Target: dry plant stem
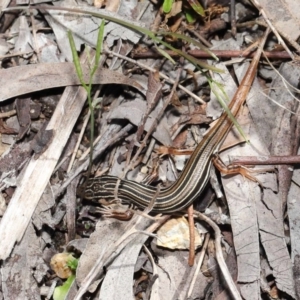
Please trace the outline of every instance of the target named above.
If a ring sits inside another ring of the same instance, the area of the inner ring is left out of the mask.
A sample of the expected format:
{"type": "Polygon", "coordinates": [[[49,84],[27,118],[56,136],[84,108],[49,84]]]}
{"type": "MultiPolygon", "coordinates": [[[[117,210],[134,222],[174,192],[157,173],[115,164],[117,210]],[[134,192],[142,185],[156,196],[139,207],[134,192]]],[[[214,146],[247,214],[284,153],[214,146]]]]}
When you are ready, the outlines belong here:
{"type": "Polygon", "coordinates": [[[253,21],[248,21],[241,23],[237,23],[237,28],[247,27],[251,27],[255,25],[259,25],[260,26],[265,27],[269,26],[263,21],[257,20],[251,20],[253,21]]]}
{"type": "Polygon", "coordinates": [[[131,211],[134,215],[138,215],[143,216],[143,217],[148,219],[156,221],[154,220],[156,220],[162,216],[161,214],[156,216],[151,216],[148,214],[142,211],[137,210],[135,209],[136,210],[131,210],[131,211]]]}
{"type": "MultiPolygon", "coordinates": [[[[79,161],[83,161],[88,155],[90,152],[90,146],[89,148],[85,150],[85,151],[80,158],[79,161]]],[[[98,143],[102,136],[103,135],[99,135],[94,141],[94,145],[93,143],[94,146],[98,143]]]]}
{"type": "Polygon", "coordinates": [[[20,56],[27,55],[33,53],[33,51],[30,51],[26,52],[18,52],[11,54],[1,55],[0,57],[0,61],[3,59],[8,58],[20,56]]]}
{"type": "MultiPolygon", "coordinates": [[[[118,132],[109,140],[103,145],[101,147],[97,148],[97,147],[94,149],[93,158],[94,159],[104,152],[106,149],[121,139],[128,135],[128,132],[133,129],[133,125],[129,124],[128,124],[118,132]]],[[[69,174],[69,177],[62,185],[54,194],[55,199],[56,198],[62,194],[73,179],[79,174],[87,168],[89,164],[89,160],[87,160],[81,165],[71,174],[69,174]]]]}
{"type": "Polygon", "coordinates": [[[221,271],[230,291],[233,298],[233,299],[238,300],[242,300],[242,298],[230,274],[226,264],[222,253],[221,240],[221,232],[218,226],[210,219],[200,212],[194,211],[194,213],[196,217],[205,222],[214,230],[215,235],[215,239],[216,257],[218,263],[221,271]]]}
{"type": "Polygon", "coordinates": [[[235,2],[236,1],[232,0],[230,2],[230,13],[231,25],[231,29],[233,37],[235,37],[237,32],[236,23],[236,17],[235,2]]]}
{"type": "Polygon", "coordinates": [[[64,163],[69,157],[72,153],[73,152],[68,152],[59,162],[56,166],[53,172],[53,173],[57,172],[57,171],[64,163]]]}
{"type": "Polygon", "coordinates": [[[130,161],[132,154],[135,144],[135,142],[136,142],[134,138],[129,142],[127,149],[126,158],[126,165],[125,163],[126,167],[130,162],[130,161]]]}
{"type": "MultiPolygon", "coordinates": [[[[293,115],[296,113],[292,111],[288,109],[288,108],[281,104],[279,102],[272,98],[267,94],[262,91],[259,91],[259,93],[269,100],[271,101],[278,106],[282,108],[282,109],[287,111],[293,115]]],[[[284,82],[283,85],[286,86],[286,82],[284,82]]],[[[292,94],[291,97],[294,97],[292,94]]],[[[275,90],[275,89],[276,88],[272,89],[275,90]]],[[[299,100],[297,99],[296,99],[297,101],[299,100]]]]}
{"type": "MultiPolygon", "coordinates": [[[[94,266],[86,277],[76,295],[74,300],[80,300],[91,284],[95,280],[102,276],[103,276],[103,266],[109,266],[112,262],[119,254],[126,245],[135,237],[134,235],[141,232],[135,229],[135,224],[137,223],[136,219],[132,221],[132,225],[131,229],[126,232],[123,236],[108,249],[104,256],[99,257],[96,262],[94,266]]],[[[145,233],[152,233],[170,218],[170,215],[165,215],[147,228],[145,233]]],[[[142,217],[137,217],[140,218],[142,217]]]]}
{"type": "Polygon", "coordinates": [[[4,112],[0,113],[0,119],[5,118],[12,117],[10,116],[16,115],[16,110],[10,110],[12,111],[4,112]]]}
{"type": "Polygon", "coordinates": [[[148,256],[153,268],[152,275],[149,281],[149,284],[146,290],[145,297],[145,299],[152,299],[156,299],[155,295],[159,294],[158,293],[158,284],[157,284],[159,276],[158,274],[157,265],[156,265],[152,255],[151,253],[145,245],[143,245],[143,248],[148,256]],[[150,295],[152,295],[152,297],[150,298],[150,295]]]}
{"type": "MultiPolygon", "coordinates": [[[[157,266],[151,253],[148,248],[144,245],[143,244],[143,248],[146,253],[148,256],[151,263],[153,269],[152,274],[152,278],[150,279],[152,279],[158,276],[158,271],[157,266]]],[[[156,280],[152,285],[151,292],[153,292],[155,288],[156,290],[158,287],[159,286],[155,286],[155,282],[157,282],[156,280]]],[[[147,298],[146,296],[146,299],[150,299],[149,295],[147,298]]],[[[153,293],[152,294],[153,296],[153,293]]]]}
{"type": "Polygon", "coordinates": [[[145,155],[143,157],[142,162],[143,164],[147,164],[148,161],[151,154],[156,143],[156,140],[153,138],[152,137],[147,148],[145,155]]]}
{"type": "Polygon", "coordinates": [[[247,49],[243,49],[243,51],[241,55],[242,55],[242,57],[246,56],[250,53],[251,53],[256,50],[259,45],[259,40],[256,40],[254,43],[251,39],[251,45],[250,45],[247,47],[245,48],[247,49]]]}
{"type": "MultiPolygon", "coordinates": [[[[279,77],[281,77],[283,84],[287,91],[289,91],[290,96],[295,99],[295,100],[299,102],[300,100],[292,93],[292,89],[294,91],[296,95],[298,95],[300,91],[300,90],[288,82],[280,73],[274,66],[270,61],[265,55],[264,51],[262,52],[267,61],[267,62],[269,65],[279,77]]],[[[284,107],[284,108],[292,114],[296,114],[295,112],[284,107]]],[[[275,88],[274,89],[275,91],[275,88]]],[[[280,88],[279,89],[280,91],[280,88]]]]}
{"type": "Polygon", "coordinates": [[[33,40],[34,51],[36,52],[39,64],[41,62],[40,51],[40,49],[38,47],[37,38],[37,34],[36,36],[37,30],[35,24],[35,20],[33,16],[33,12],[31,10],[30,14],[30,18],[32,26],[32,30],[33,40]]]}
{"type": "Polygon", "coordinates": [[[195,283],[201,267],[207,247],[210,238],[210,234],[208,232],[205,237],[205,239],[201,250],[200,255],[195,272],[190,285],[187,296],[188,300],[191,296],[192,292],[194,288],[195,283]]]}
{"type": "MultiPolygon", "coordinates": [[[[67,170],[67,173],[69,173],[71,169],[75,159],[77,151],[78,151],[84,133],[87,125],[90,119],[91,112],[90,109],[89,109],[78,138],[76,145],[75,145],[73,153],[67,170]]],[[[92,105],[94,106],[99,95],[101,91],[102,86],[100,85],[95,92],[95,93],[93,97],[92,105]]],[[[99,66],[97,67],[101,68],[106,60],[106,55],[103,55],[100,59],[99,66]]],[[[87,156],[90,152],[90,146],[87,151],[87,156]]],[[[93,146],[97,145],[96,144],[96,140],[93,141],[93,146]]]]}
{"type": "MultiPolygon", "coordinates": [[[[255,53],[255,52],[248,53],[247,52],[245,56],[244,50],[211,50],[211,52],[215,54],[217,57],[222,58],[235,58],[233,57],[242,58],[250,58],[254,57],[255,53]]],[[[290,59],[290,55],[285,51],[276,51],[272,52],[268,51],[264,51],[264,52],[268,58],[275,59],[290,59]]],[[[135,53],[133,54],[133,58],[158,58],[163,56],[158,52],[155,52],[150,50],[145,52],[139,53],[135,53]]],[[[194,49],[196,50],[190,50],[186,53],[196,58],[203,58],[212,59],[212,57],[206,52],[202,50],[194,49]]],[[[172,57],[179,57],[176,53],[172,51],[166,50],[167,53],[172,57]]]]}
{"type": "MultiPolygon", "coordinates": [[[[207,47],[209,48],[213,46],[213,45],[198,33],[197,31],[190,29],[188,25],[184,22],[182,22],[182,25],[186,28],[184,29],[191,33],[195,35],[200,41],[201,42],[207,47]]],[[[211,57],[210,54],[208,57],[212,58],[211,57]]]]}
{"type": "MultiPolygon", "coordinates": [[[[137,61],[122,55],[114,52],[107,49],[105,49],[104,52],[110,55],[112,55],[120,58],[130,62],[152,72],[156,72],[157,70],[141,63],[137,61]]],[[[207,103],[202,99],[187,89],[183,86],[179,84],[178,83],[178,88],[180,89],[202,104],[203,104],[207,103]]],[[[168,82],[172,84],[173,84],[176,82],[164,74],[160,72],[159,71],[159,76],[164,79],[168,82]]]]}
{"type": "Polygon", "coordinates": [[[189,231],[189,236],[190,240],[189,247],[189,254],[188,263],[191,268],[194,264],[195,256],[195,227],[193,215],[193,205],[190,205],[187,210],[188,215],[189,231]]]}
{"type": "Polygon", "coordinates": [[[240,165],[268,165],[289,164],[299,164],[300,162],[300,155],[292,156],[249,156],[236,157],[232,158],[231,164],[240,165]]]}
{"type": "Polygon", "coordinates": [[[138,144],[140,142],[142,135],[143,134],[146,122],[148,119],[150,114],[156,106],[159,101],[162,97],[162,85],[159,80],[154,79],[156,78],[155,74],[151,73],[149,74],[148,83],[148,91],[152,90],[152,91],[151,95],[147,93],[146,96],[147,103],[145,112],[144,112],[138,125],[137,126],[137,131],[135,135],[135,140],[138,144]],[[155,89],[155,94],[154,92],[155,89]]]}
{"type": "Polygon", "coordinates": [[[143,248],[146,253],[147,254],[152,265],[153,271],[152,275],[154,276],[154,275],[158,273],[156,264],[153,257],[151,253],[145,245],[143,245],[143,248]]]}
{"type": "MultiPolygon", "coordinates": [[[[90,118],[90,115],[91,113],[89,109],[88,112],[84,120],[80,133],[78,137],[77,142],[74,148],[70,162],[68,167],[67,172],[68,174],[71,171],[76,155],[77,152],[83,137],[85,130],[90,118]]],[[[88,151],[90,148],[87,150],[87,154],[90,152],[88,151]]],[[[95,146],[95,142],[94,140],[94,144],[95,146]]]]}
{"type": "MultiPolygon", "coordinates": [[[[86,129],[86,127],[89,121],[91,113],[89,109],[88,112],[83,123],[77,142],[74,148],[70,162],[68,167],[67,172],[68,173],[70,172],[72,167],[79,147],[82,140],[83,135],[86,129]]],[[[93,105],[95,104],[95,101],[98,97],[100,93],[100,89],[97,89],[97,90],[94,96],[93,105]]],[[[87,151],[86,150],[87,154],[89,154],[90,148],[90,146],[87,151]]],[[[95,145],[96,144],[96,140],[94,140],[93,145],[95,145]]]]}

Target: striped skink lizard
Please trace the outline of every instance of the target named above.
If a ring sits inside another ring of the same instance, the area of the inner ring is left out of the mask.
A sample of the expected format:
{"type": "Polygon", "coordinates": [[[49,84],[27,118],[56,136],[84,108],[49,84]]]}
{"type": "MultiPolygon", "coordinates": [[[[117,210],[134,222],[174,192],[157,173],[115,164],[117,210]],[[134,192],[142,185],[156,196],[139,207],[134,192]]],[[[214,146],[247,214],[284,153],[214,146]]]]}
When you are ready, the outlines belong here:
{"type": "MultiPolygon", "coordinates": [[[[187,163],[184,169],[177,180],[168,187],[161,188],[156,198],[152,211],[158,213],[171,213],[176,212],[188,207],[200,195],[207,183],[209,178],[213,155],[217,153],[219,148],[233,124],[225,111],[217,121],[214,127],[210,129],[196,148],[187,163]]],[[[121,180],[118,189],[118,197],[126,202],[133,203],[141,208],[146,208],[151,202],[156,192],[157,187],[149,186],[127,180],[121,180]]],[[[235,118],[243,105],[246,97],[252,85],[256,72],[258,64],[269,30],[267,29],[252,61],[241,83],[228,107],[232,114],[235,118]]],[[[114,200],[114,191],[118,178],[113,176],[105,175],[95,178],[91,178],[87,181],[84,196],[85,199],[95,200],[97,199],[114,200]]]]}

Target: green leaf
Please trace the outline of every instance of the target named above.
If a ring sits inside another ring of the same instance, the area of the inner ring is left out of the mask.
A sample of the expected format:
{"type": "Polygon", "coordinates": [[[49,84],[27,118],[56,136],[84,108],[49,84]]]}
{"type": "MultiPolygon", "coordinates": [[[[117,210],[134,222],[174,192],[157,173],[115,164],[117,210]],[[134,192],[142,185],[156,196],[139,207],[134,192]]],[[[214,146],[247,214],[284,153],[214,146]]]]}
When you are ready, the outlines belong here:
{"type": "Polygon", "coordinates": [[[104,34],[104,27],[105,23],[104,19],[103,19],[100,26],[98,33],[98,35],[96,47],[95,64],[96,67],[98,67],[100,59],[103,44],[104,34]]]}
{"type": "Polygon", "coordinates": [[[163,12],[167,14],[168,13],[171,11],[173,3],[173,0],[164,0],[163,7],[163,12]]]}
{"type": "Polygon", "coordinates": [[[206,47],[202,44],[194,39],[191,38],[185,35],[179,34],[178,33],[166,32],[162,31],[162,32],[157,33],[163,35],[168,35],[172,37],[186,41],[196,46],[207,53],[216,60],[219,61],[218,57],[211,51],[210,50],[210,49],[206,47]]]}
{"type": "Polygon", "coordinates": [[[188,9],[186,9],[184,10],[186,18],[188,23],[191,24],[195,22],[196,20],[195,14],[194,14],[192,10],[188,9]]]}
{"type": "Polygon", "coordinates": [[[53,294],[53,299],[56,300],[64,300],[66,297],[75,279],[75,275],[71,275],[65,282],[62,286],[56,287],[53,294]]]}
{"type": "Polygon", "coordinates": [[[210,86],[212,91],[216,97],[218,101],[223,108],[227,114],[228,116],[236,127],[239,132],[246,142],[248,142],[248,140],[240,125],[239,124],[228,107],[229,106],[225,103],[227,102],[231,101],[230,100],[223,87],[221,84],[215,81],[208,80],[210,86]],[[221,91],[221,95],[220,93],[221,91]]]}
{"type": "Polygon", "coordinates": [[[175,64],[175,61],[174,60],[167,52],[160,48],[156,46],[157,51],[161,53],[165,58],[169,60],[174,64],[175,64]]]}
{"type": "Polygon", "coordinates": [[[224,71],[208,64],[204,62],[193,57],[187,53],[184,52],[175,48],[169,44],[160,39],[156,37],[154,37],[153,40],[154,40],[158,43],[159,43],[163,45],[169,49],[182,56],[195,65],[199,70],[203,72],[202,68],[216,72],[220,73],[224,73],[224,71]]]}
{"type": "Polygon", "coordinates": [[[78,77],[82,85],[83,83],[84,85],[83,74],[79,58],[76,48],[72,33],[69,29],[68,31],[68,37],[71,50],[73,59],[73,61],[76,71],[78,77]]]}
{"type": "Polygon", "coordinates": [[[200,3],[196,0],[188,0],[189,3],[196,13],[197,13],[202,16],[205,16],[205,13],[203,8],[200,3]]]}
{"type": "Polygon", "coordinates": [[[67,260],[67,265],[71,270],[75,271],[77,269],[78,263],[79,260],[75,258],[71,255],[70,256],[70,257],[68,261],[67,260]]]}

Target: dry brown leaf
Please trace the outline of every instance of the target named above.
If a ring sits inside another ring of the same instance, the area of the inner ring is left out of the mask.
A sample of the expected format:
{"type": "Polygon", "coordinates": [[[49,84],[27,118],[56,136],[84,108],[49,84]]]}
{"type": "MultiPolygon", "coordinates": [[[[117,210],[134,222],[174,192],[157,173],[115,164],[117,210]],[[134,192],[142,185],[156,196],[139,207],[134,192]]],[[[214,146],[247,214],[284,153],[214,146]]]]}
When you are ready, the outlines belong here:
{"type": "Polygon", "coordinates": [[[300,34],[300,16],[299,3],[294,0],[275,0],[271,1],[267,0],[259,0],[259,4],[264,10],[267,16],[275,27],[286,36],[295,41],[299,38],[300,34]]]}
{"type": "MultiPolygon", "coordinates": [[[[112,119],[127,119],[133,124],[137,126],[142,118],[146,110],[146,106],[145,102],[137,98],[135,100],[123,103],[117,107],[114,111],[111,112],[110,117],[112,119]]],[[[153,133],[153,135],[158,141],[164,145],[169,146],[172,144],[171,138],[168,130],[168,126],[165,115],[158,124],[156,129],[153,133]]],[[[145,124],[145,130],[148,131],[155,120],[158,113],[158,110],[162,108],[157,105],[155,109],[151,112],[145,124]]]]}
{"type": "MultiPolygon", "coordinates": [[[[22,66],[6,69],[0,69],[0,102],[10,98],[46,89],[57,87],[62,87],[76,85],[80,85],[80,83],[74,67],[73,63],[47,63],[43,64],[38,64],[22,66]]],[[[117,72],[106,69],[98,68],[93,78],[93,84],[122,84],[131,86],[136,88],[141,92],[145,94],[145,91],[143,87],[135,81],[117,72]]],[[[83,69],[84,78],[87,83],[89,80],[89,68],[85,65],[83,69]]]]}
{"type": "Polygon", "coordinates": [[[19,122],[20,128],[17,138],[17,140],[19,140],[23,138],[24,136],[28,131],[30,127],[31,122],[30,109],[30,98],[18,98],[16,101],[16,109],[19,122]]]}

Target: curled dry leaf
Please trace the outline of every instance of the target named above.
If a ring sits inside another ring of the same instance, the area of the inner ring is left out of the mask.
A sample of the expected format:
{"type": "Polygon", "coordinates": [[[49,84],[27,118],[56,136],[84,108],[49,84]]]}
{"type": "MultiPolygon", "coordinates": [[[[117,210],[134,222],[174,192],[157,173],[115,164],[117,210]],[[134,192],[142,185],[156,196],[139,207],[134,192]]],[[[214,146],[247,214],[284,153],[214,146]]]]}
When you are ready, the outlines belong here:
{"type": "MultiPolygon", "coordinates": [[[[2,87],[0,90],[0,102],[10,98],[50,88],[70,86],[75,85],[80,85],[80,82],[76,73],[75,68],[73,63],[47,63],[43,64],[39,64],[22,66],[6,69],[0,69],[0,86],[2,87]],[[16,85],[19,87],[16,89],[16,85]]],[[[93,78],[93,84],[122,84],[132,86],[136,88],[145,95],[145,91],[143,87],[135,81],[117,72],[106,69],[98,68],[93,78]]],[[[86,82],[89,82],[89,68],[85,65],[83,68],[83,75],[86,82]]]]}
{"type": "Polygon", "coordinates": [[[66,252],[64,253],[59,253],[53,256],[50,262],[50,265],[52,269],[56,274],[59,277],[63,279],[65,279],[69,277],[74,273],[68,265],[68,263],[70,260],[74,260],[74,258],[72,255],[72,254],[66,252]]]}
{"type": "MultiPolygon", "coordinates": [[[[162,226],[160,228],[157,233],[157,245],[160,246],[171,249],[189,249],[189,228],[188,223],[185,217],[181,217],[179,218],[173,218],[169,220],[162,226]]],[[[199,234],[195,228],[195,248],[202,246],[203,238],[199,234]]]]}

